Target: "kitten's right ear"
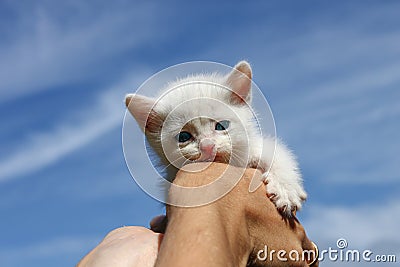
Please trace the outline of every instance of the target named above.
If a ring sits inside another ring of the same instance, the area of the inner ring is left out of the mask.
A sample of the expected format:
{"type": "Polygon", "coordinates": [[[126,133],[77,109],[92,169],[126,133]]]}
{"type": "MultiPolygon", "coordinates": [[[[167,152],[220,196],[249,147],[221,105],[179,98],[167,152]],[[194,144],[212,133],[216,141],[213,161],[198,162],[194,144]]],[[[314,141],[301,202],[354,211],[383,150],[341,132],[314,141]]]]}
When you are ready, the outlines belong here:
{"type": "Polygon", "coordinates": [[[237,104],[241,104],[250,102],[251,98],[251,88],[252,70],[250,64],[246,61],[241,61],[236,64],[232,72],[227,75],[225,82],[232,90],[232,95],[231,93],[230,99],[233,103],[237,104]]]}
{"type": "Polygon", "coordinates": [[[145,96],[134,94],[128,94],[125,98],[125,104],[126,106],[137,122],[142,130],[144,131],[149,128],[152,124],[147,123],[153,118],[150,118],[155,115],[155,111],[153,110],[152,109],[155,103],[155,99],[150,98],[145,96]]]}

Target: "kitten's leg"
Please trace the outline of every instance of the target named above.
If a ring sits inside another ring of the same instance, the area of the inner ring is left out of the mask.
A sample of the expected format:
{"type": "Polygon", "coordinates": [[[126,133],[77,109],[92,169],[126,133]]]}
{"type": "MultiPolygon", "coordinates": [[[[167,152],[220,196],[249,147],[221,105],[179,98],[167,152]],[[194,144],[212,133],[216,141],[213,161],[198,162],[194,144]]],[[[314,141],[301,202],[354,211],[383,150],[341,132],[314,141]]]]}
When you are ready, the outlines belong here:
{"type": "Polygon", "coordinates": [[[307,195],[303,187],[301,175],[299,171],[297,162],[291,151],[277,139],[275,151],[274,149],[275,145],[275,139],[271,138],[267,138],[263,140],[262,155],[257,167],[259,169],[263,171],[263,176],[269,198],[274,202],[278,209],[288,216],[291,216],[292,212],[301,208],[302,202],[306,200],[307,195]]]}

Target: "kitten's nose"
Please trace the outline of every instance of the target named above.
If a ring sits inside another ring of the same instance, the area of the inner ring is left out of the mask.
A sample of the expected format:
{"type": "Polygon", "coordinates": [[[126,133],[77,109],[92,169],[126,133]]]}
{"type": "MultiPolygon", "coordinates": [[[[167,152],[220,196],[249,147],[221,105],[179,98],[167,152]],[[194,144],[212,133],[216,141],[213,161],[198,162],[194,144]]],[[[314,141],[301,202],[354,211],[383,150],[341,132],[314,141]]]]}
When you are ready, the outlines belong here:
{"type": "Polygon", "coordinates": [[[204,153],[208,155],[209,155],[213,154],[215,146],[214,140],[206,138],[208,139],[203,139],[200,143],[200,150],[204,153]]]}

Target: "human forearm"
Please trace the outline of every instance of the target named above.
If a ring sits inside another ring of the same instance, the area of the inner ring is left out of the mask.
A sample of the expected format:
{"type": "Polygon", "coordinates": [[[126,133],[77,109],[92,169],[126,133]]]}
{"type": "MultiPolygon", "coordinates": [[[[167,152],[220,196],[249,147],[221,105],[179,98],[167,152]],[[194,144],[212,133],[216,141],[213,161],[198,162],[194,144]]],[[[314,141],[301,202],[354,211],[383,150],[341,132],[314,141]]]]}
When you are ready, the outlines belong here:
{"type": "Polygon", "coordinates": [[[214,207],[207,207],[205,208],[178,208],[179,210],[173,211],[170,217],[166,234],[161,246],[156,266],[160,267],[173,266],[208,266],[212,267],[221,266],[244,266],[247,260],[247,256],[243,255],[239,258],[229,247],[233,242],[226,233],[227,229],[221,224],[222,219],[214,215],[219,213],[214,207]],[[245,262],[239,265],[238,261],[245,262]]]}
{"type": "MultiPolygon", "coordinates": [[[[187,208],[168,206],[168,227],[162,244],[160,250],[156,266],[160,267],[173,266],[245,266],[251,249],[249,236],[245,226],[246,222],[244,216],[240,216],[242,212],[240,208],[232,209],[230,198],[224,198],[204,206],[191,208],[187,208]]],[[[190,187],[200,186],[210,182],[217,176],[204,172],[204,175],[199,179],[190,175],[178,175],[174,183],[181,186],[190,187]]]]}

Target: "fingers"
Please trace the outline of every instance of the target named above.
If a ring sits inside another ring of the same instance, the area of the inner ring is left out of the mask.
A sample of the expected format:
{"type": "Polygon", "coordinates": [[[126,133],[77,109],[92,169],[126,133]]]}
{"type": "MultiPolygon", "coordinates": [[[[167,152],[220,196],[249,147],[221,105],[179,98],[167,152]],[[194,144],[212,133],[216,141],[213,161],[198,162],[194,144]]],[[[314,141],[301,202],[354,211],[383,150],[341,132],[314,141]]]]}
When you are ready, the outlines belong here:
{"type": "Polygon", "coordinates": [[[309,266],[313,266],[314,267],[319,266],[318,258],[319,256],[319,250],[317,245],[305,236],[302,246],[303,248],[303,252],[306,261],[309,266]]]}
{"type": "Polygon", "coordinates": [[[151,220],[150,225],[150,229],[155,232],[158,233],[165,233],[166,228],[167,224],[168,221],[166,216],[164,215],[158,215],[151,220]]]}
{"type": "MultiPolygon", "coordinates": [[[[256,191],[251,193],[247,192],[247,197],[243,203],[246,203],[246,213],[247,223],[249,226],[250,236],[252,236],[255,247],[252,257],[254,264],[250,266],[281,266],[286,266],[290,262],[289,266],[308,266],[308,264],[313,264],[310,266],[318,266],[318,257],[316,247],[308,238],[303,227],[297,219],[295,209],[291,210],[292,216],[289,217],[281,215],[287,210],[278,210],[272,202],[276,195],[267,193],[264,187],[259,187],[256,191]],[[275,260],[269,261],[270,255],[270,251],[276,251],[283,250],[287,253],[286,257],[288,261],[280,261],[276,254],[270,256],[275,260]],[[300,255],[300,259],[291,260],[288,255],[293,251],[297,251],[300,255]],[[262,256],[267,258],[261,261],[255,253],[259,253],[262,256]],[[304,251],[304,261],[301,257],[304,251]]],[[[243,195],[246,195],[245,189],[249,179],[252,179],[252,175],[258,175],[258,172],[250,172],[245,172],[244,178],[237,186],[243,195]]]]}

